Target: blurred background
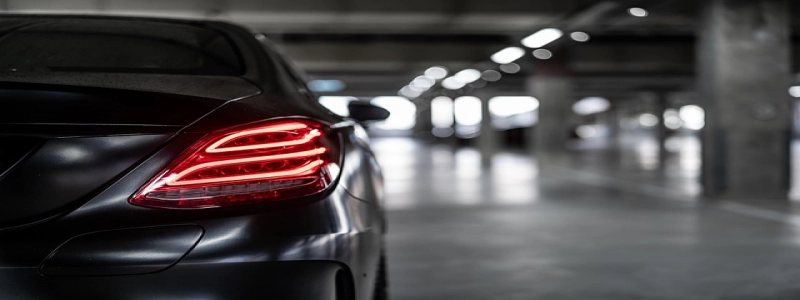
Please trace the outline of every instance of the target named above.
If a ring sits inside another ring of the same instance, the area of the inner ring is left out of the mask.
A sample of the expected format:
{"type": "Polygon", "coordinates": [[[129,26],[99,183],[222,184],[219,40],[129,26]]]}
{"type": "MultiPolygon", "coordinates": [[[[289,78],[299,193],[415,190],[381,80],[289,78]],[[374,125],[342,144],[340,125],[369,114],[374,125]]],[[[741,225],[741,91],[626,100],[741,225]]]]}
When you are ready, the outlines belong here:
{"type": "Polygon", "coordinates": [[[800,299],[800,220],[794,202],[800,200],[797,135],[800,119],[796,98],[800,98],[800,2],[784,0],[442,0],[375,1],[371,0],[0,0],[0,10],[8,12],[139,15],[228,20],[240,24],[274,41],[308,76],[310,89],[320,95],[319,101],[336,114],[347,115],[347,102],[365,99],[392,112],[390,119],[369,125],[374,150],[384,168],[390,221],[389,247],[390,289],[394,299],[800,299]]]}

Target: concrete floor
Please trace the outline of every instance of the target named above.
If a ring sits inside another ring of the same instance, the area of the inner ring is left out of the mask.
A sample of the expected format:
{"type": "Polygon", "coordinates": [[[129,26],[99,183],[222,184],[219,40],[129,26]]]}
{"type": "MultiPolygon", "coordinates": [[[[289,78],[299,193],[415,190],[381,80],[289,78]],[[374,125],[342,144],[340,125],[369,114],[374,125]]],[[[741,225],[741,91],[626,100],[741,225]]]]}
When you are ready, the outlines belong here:
{"type": "Polygon", "coordinates": [[[696,183],[697,163],[685,163],[697,153],[674,154],[664,169],[654,168],[646,150],[608,157],[589,150],[572,156],[542,163],[523,154],[506,151],[495,156],[491,167],[481,168],[479,153],[469,148],[456,149],[442,145],[423,145],[409,139],[393,138],[372,141],[380,162],[385,169],[390,225],[388,238],[391,293],[395,300],[412,299],[680,299],[800,299],[800,218],[792,214],[789,207],[695,200],[698,189],[696,183]]]}

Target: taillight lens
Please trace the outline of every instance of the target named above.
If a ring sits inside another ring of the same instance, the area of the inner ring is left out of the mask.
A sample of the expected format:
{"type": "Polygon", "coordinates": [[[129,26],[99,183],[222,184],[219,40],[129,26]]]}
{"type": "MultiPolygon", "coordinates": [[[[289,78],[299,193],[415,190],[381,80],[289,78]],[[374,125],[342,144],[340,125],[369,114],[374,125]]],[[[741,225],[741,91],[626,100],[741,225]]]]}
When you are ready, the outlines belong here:
{"type": "Polygon", "coordinates": [[[253,124],[212,133],[194,145],[129,199],[132,204],[162,208],[191,209],[217,207],[290,199],[317,193],[327,188],[338,174],[338,155],[336,139],[332,138],[322,123],[302,119],[292,119],[253,124]]]}

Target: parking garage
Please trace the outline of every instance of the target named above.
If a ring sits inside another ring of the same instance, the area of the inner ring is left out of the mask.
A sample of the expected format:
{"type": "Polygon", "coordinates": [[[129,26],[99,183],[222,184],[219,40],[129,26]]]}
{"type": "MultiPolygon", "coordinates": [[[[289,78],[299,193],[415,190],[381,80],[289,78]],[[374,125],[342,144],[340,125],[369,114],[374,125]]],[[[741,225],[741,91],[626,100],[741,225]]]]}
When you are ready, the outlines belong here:
{"type": "Polygon", "coordinates": [[[372,148],[383,171],[389,229],[386,238],[390,296],[400,299],[800,299],[800,221],[796,201],[800,201],[798,130],[800,87],[798,40],[800,5],[789,0],[692,0],[527,1],[519,0],[381,1],[359,0],[241,0],[117,1],[0,0],[0,10],[12,13],[117,15],[220,20],[238,24],[269,40],[307,76],[309,90],[333,113],[348,116],[348,102],[367,101],[392,113],[385,121],[366,123],[372,148]]]}

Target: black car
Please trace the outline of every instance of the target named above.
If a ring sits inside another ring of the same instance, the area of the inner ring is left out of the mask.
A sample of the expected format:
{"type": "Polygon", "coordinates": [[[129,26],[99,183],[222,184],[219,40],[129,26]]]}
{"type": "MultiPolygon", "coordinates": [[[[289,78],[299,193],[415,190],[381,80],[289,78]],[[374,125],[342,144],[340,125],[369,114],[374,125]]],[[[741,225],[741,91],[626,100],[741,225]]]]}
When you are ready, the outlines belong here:
{"type": "Polygon", "coordinates": [[[224,22],[93,16],[0,15],[0,254],[0,299],[382,299],[387,296],[383,249],[385,226],[381,172],[369,148],[366,133],[358,122],[388,117],[387,111],[361,102],[351,105],[352,120],[336,116],[318,104],[299,74],[263,36],[224,22]]]}

